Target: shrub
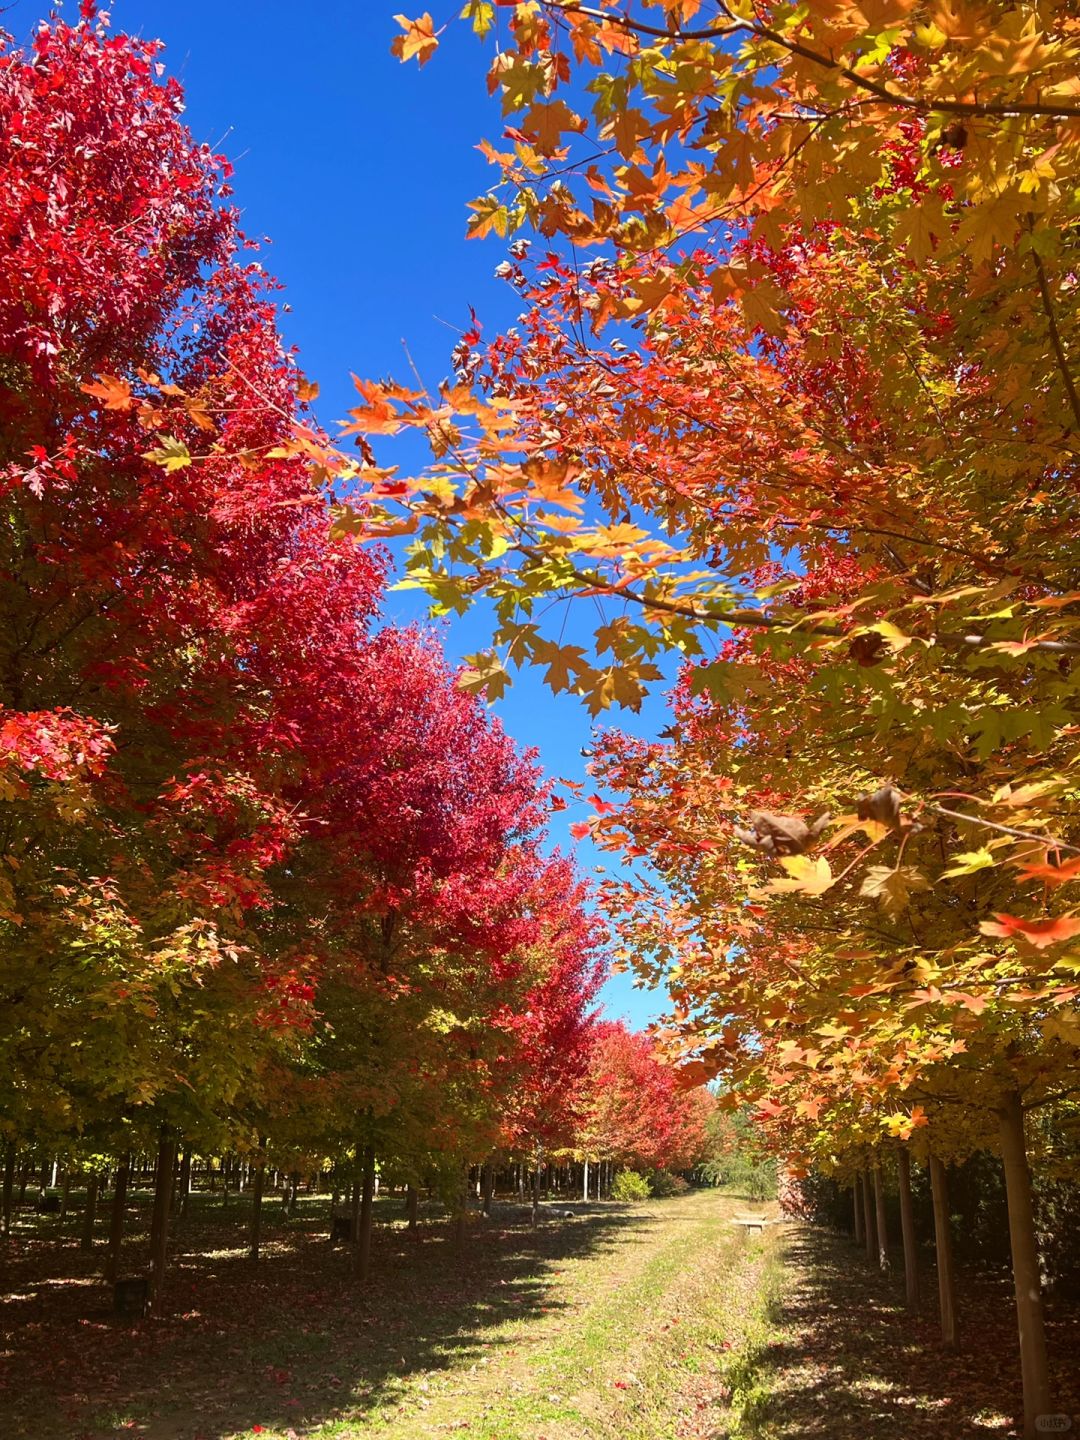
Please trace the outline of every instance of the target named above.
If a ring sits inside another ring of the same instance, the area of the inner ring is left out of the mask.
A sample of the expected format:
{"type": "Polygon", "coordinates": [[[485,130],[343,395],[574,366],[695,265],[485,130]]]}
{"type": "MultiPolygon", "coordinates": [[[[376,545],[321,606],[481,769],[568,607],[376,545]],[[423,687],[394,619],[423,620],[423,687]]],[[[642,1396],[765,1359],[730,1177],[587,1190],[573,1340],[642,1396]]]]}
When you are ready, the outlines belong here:
{"type": "Polygon", "coordinates": [[[649,1199],[651,1192],[649,1181],[643,1176],[634,1171],[624,1170],[617,1173],[612,1184],[611,1196],[614,1200],[627,1203],[637,1203],[649,1199]]]}
{"type": "Polygon", "coordinates": [[[667,1198],[686,1193],[690,1188],[688,1183],[681,1175],[675,1175],[665,1170],[651,1171],[648,1178],[649,1187],[653,1196],[659,1198],[667,1198]]]}

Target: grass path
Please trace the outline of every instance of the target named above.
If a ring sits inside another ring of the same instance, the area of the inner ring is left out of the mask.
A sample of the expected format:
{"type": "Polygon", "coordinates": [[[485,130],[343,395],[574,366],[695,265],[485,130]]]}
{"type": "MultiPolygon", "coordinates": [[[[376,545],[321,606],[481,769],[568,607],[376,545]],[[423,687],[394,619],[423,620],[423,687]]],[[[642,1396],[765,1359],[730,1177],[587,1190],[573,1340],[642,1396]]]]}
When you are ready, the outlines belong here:
{"type": "Polygon", "coordinates": [[[504,1351],[485,1365],[446,1374],[382,1433],[392,1440],[460,1433],[476,1440],[569,1440],[661,1440],[718,1435],[718,1422],[733,1396],[725,1377],[732,1370],[756,1319],[767,1261],[764,1241],[735,1230],[730,1219],[741,1206],[732,1200],[701,1192],[630,1212],[610,1250],[566,1262],[550,1277],[551,1306],[539,1317],[506,1325],[497,1339],[504,1351]]]}

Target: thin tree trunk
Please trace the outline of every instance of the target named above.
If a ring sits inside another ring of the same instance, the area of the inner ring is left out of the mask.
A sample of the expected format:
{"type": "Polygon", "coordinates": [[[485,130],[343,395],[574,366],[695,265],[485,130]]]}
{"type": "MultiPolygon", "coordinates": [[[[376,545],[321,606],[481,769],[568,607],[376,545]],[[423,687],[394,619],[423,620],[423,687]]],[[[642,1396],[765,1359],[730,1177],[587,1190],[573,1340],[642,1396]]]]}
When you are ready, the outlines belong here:
{"type": "Polygon", "coordinates": [[[871,1191],[870,1174],[865,1168],[862,1173],[862,1186],[864,1229],[864,1241],[867,1258],[871,1261],[875,1261],[877,1254],[877,1243],[875,1230],[874,1209],[871,1191]]]}
{"type": "Polygon", "coordinates": [[[65,1167],[61,1201],[60,1218],[62,1220],[66,1218],[68,1212],[72,1179],[72,1171],[69,1163],[65,1167]]]}
{"type": "Polygon", "coordinates": [[[491,1215],[495,1176],[495,1168],[493,1162],[487,1161],[482,1168],[481,1179],[481,1194],[482,1212],[486,1217],[491,1215]]]}
{"type": "Polygon", "coordinates": [[[151,1311],[158,1316],[163,1312],[170,1212],[176,1165],[177,1139],[168,1127],[163,1124],[159,1143],[157,1175],[155,1189],[151,1249],[151,1311]]]}
{"type": "Polygon", "coordinates": [[[91,1251],[93,1247],[93,1240],[99,1185],[99,1174],[95,1171],[88,1175],[80,1241],[80,1249],[84,1251],[91,1251]]]}
{"type": "Polygon", "coordinates": [[[467,1171],[463,1171],[458,1191],[457,1206],[453,1231],[453,1242],[455,1251],[460,1259],[464,1258],[467,1230],[468,1196],[467,1171]]]}
{"type": "Polygon", "coordinates": [[[359,1252],[361,1208],[361,1185],[358,1178],[352,1182],[350,1194],[350,1253],[349,1266],[351,1274],[356,1274],[359,1267],[359,1252]]]}
{"type": "Polygon", "coordinates": [[[890,1263],[883,1182],[880,1164],[875,1164],[873,1168],[873,1181],[877,1235],[877,1257],[879,1269],[886,1273],[890,1268],[890,1263]]]}
{"type": "Polygon", "coordinates": [[[910,1178],[910,1155],[907,1149],[902,1147],[898,1152],[899,1187],[901,1223],[905,1276],[905,1293],[907,1309],[916,1313],[919,1308],[919,1287],[917,1250],[910,1178]]]}
{"type": "Polygon", "coordinates": [[[531,1210],[531,1225],[533,1229],[537,1228],[540,1202],[541,1186],[541,1165],[539,1151],[535,1158],[535,1167],[533,1173],[531,1210]]]}
{"type": "Polygon", "coordinates": [[[178,1185],[179,1193],[179,1213],[181,1218],[185,1218],[188,1211],[188,1203],[191,1186],[192,1162],[192,1154],[190,1146],[186,1146],[181,1162],[178,1185]]]}
{"type": "Polygon", "coordinates": [[[406,1191],[406,1213],[409,1233],[415,1233],[417,1229],[418,1213],[418,1191],[415,1185],[409,1184],[406,1191]]]}
{"type": "MultiPolygon", "coordinates": [[[[163,1162],[162,1145],[160,1139],[156,1159],[154,1173],[154,1197],[151,1210],[150,1233],[149,1241],[151,1257],[156,1254],[161,1225],[159,1198],[163,1188],[161,1167],[163,1162]]],[[[164,1134],[164,1126],[161,1133],[164,1134]]]]}
{"type": "Polygon", "coordinates": [[[1023,1110],[1019,1092],[1013,1092],[999,1111],[1001,1145],[1005,1176],[1015,1295],[1020,1344],[1024,1405],[1024,1440],[1035,1440],[1037,1418],[1051,1413],[1052,1409],[1042,1306],[1040,1274],[1034,1224],[1030,1173],[1026,1153],[1023,1110]]]}
{"type": "Polygon", "coordinates": [[[586,1157],[583,1164],[583,1199],[587,1202],[589,1198],[589,1162],[586,1157]]]}
{"type": "Polygon", "coordinates": [[[249,1238],[249,1259],[253,1262],[258,1262],[260,1257],[262,1206],[265,1185],[266,1137],[260,1137],[259,1148],[252,1191],[252,1205],[249,1238]]]}
{"type": "Polygon", "coordinates": [[[16,1165],[16,1147],[13,1140],[6,1143],[3,1182],[2,1216],[3,1232],[5,1237],[11,1236],[12,1204],[16,1165]]]}
{"type": "Polygon", "coordinates": [[[863,1187],[863,1175],[857,1174],[851,1183],[851,1203],[855,1213],[855,1244],[860,1247],[863,1242],[863,1195],[860,1194],[863,1187]]]}
{"type": "Polygon", "coordinates": [[[368,1144],[363,1153],[363,1163],[358,1243],[356,1253],[357,1277],[361,1284],[366,1284],[370,1276],[373,1218],[373,1203],[376,1174],[374,1148],[368,1144]]]}
{"type": "Polygon", "coordinates": [[[131,1156],[129,1151],[121,1157],[116,1173],[110,1219],[108,1247],[104,1269],[105,1278],[112,1283],[119,1274],[125,1216],[127,1191],[131,1172],[131,1156]]]}
{"type": "Polygon", "coordinates": [[[929,1162],[935,1233],[935,1245],[942,1340],[945,1347],[954,1349],[957,1344],[957,1332],[954,1272],[953,1268],[946,1171],[943,1163],[938,1157],[930,1155],[929,1162]]]}

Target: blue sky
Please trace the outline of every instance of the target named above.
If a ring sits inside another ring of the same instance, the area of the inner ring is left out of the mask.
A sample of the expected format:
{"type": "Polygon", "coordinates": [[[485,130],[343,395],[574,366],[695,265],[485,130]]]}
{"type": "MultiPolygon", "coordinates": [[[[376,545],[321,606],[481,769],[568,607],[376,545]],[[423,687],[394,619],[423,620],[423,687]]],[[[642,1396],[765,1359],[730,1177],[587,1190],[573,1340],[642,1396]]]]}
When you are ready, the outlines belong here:
{"type": "MultiPolygon", "coordinates": [[[[513,290],[492,273],[504,255],[503,242],[466,242],[466,202],[490,185],[493,172],[474,147],[481,138],[499,139],[499,105],[486,92],[485,75],[490,53],[461,24],[449,24],[441,49],[425,68],[401,65],[389,52],[396,11],[431,9],[438,25],[458,13],[462,4],[428,0],[410,9],[406,0],[315,0],[299,10],[294,0],[114,0],[112,28],[164,39],[166,68],[184,84],[191,131],[234,161],[236,199],[249,235],[272,237],[262,261],[285,285],[282,329],[307,375],[320,384],[319,416],[328,426],[355,403],[349,372],[378,378],[409,375],[403,341],[426,384],[433,385],[449,372],[449,353],[474,306],[488,332],[513,321],[519,307],[513,290]]],[[[548,773],[582,780],[591,721],[576,698],[550,695],[536,674],[522,673],[496,709],[508,731],[523,745],[536,746],[548,773]]],[[[615,977],[604,992],[607,1010],[640,1026],[662,1010],[661,996],[635,991],[626,977],[615,977]]],[[[450,623],[443,640],[454,658],[482,648],[489,636],[480,616],[450,623]]],[[[44,12],[41,0],[13,0],[0,22],[18,37],[26,39],[44,12]]],[[[637,733],[654,734],[665,723],[663,699],[657,696],[638,717],[617,711],[616,723],[637,733]]],[[[411,593],[388,596],[387,618],[409,620],[421,613],[411,593]]],[[[566,826],[585,811],[573,808],[557,816],[556,840],[573,848],[566,826]]],[[[578,857],[587,869],[601,858],[581,844],[578,857]]],[[[78,6],[69,0],[62,13],[73,19],[78,6]]]]}

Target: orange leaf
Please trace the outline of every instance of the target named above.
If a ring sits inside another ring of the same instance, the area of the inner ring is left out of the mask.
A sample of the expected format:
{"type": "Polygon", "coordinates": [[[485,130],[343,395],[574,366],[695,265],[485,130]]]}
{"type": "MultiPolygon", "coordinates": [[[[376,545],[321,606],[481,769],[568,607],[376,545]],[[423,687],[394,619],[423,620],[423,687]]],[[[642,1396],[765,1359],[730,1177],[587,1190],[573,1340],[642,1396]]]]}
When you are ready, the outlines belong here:
{"type": "Polygon", "coordinates": [[[1080,877],[1080,858],[1057,865],[1046,863],[1023,863],[1018,866],[1021,878],[1026,881],[1039,881],[1051,886],[1061,885],[1080,877]]]}
{"type": "Polygon", "coordinates": [[[391,47],[391,52],[404,62],[416,57],[422,67],[438,47],[439,42],[434,30],[432,17],[428,12],[418,19],[412,21],[402,14],[395,15],[394,19],[403,29],[405,33],[393,40],[391,47]]]}
{"type": "Polygon", "coordinates": [[[130,386],[121,378],[111,375],[101,375],[97,383],[85,384],[79,387],[83,392],[103,401],[105,410],[124,411],[130,408],[133,402],[130,386]]]}
{"type": "Polygon", "coordinates": [[[986,935],[1025,941],[1039,950],[1063,942],[1080,933],[1080,918],[1065,916],[1029,921],[1006,914],[995,914],[995,920],[983,922],[980,926],[980,932],[986,935]]]}

